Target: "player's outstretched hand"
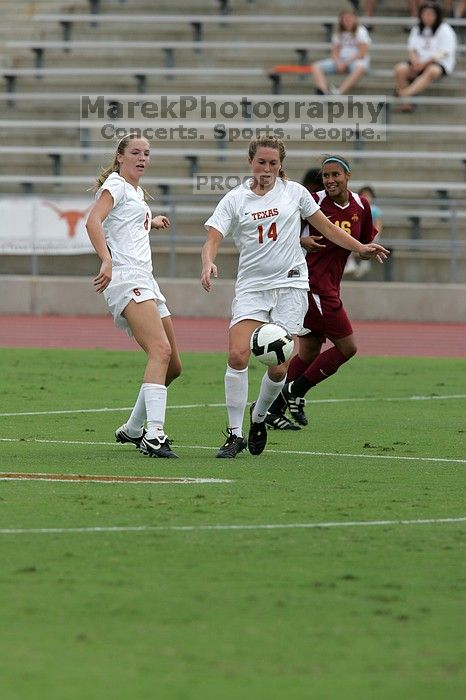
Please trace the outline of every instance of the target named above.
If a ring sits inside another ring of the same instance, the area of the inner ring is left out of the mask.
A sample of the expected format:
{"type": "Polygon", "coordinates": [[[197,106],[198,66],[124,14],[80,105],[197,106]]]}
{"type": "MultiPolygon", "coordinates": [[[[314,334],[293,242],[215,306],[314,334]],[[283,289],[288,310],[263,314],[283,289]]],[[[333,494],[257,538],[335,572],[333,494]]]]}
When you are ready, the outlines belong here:
{"type": "Polygon", "coordinates": [[[375,259],[382,263],[386,260],[390,254],[389,250],[384,248],[382,245],[375,243],[371,243],[363,246],[364,250],[360,252],[360,258],[368,260],[375,259]]]}
{"type": "Polygon", "coordinates": [[[154,217],[152,221],[152,227],[158,230],[161,229],[167,229],[170,225],[170,221],[167,217],[163,215],[159,215],[159,216],[154,217]]]}
{"type": "Polygon", "coordinates": [[[101,266],[99,273],[93,281],[94,288],[97,293],[102,293],[108,286],[112,278],[112,265],[111,261],[104,261],[101,266]]]}
{"type": "Polygon", "coordinates": [[[300,242],[303,248],[308,252],[316,252],[321,249],[325,248],[325,244],[317,242],[324,237],[321,235],[310,235],[301,237],[300,242]]]}
{"type": "Polygon", "coordinates": [[[211,288],[211,277],[218,278],[218,273],[217,268],[215,264],[212,263],[205,266],[202,271],[201,278],[201,284],[205,291],[210,292],[211,288]]]}

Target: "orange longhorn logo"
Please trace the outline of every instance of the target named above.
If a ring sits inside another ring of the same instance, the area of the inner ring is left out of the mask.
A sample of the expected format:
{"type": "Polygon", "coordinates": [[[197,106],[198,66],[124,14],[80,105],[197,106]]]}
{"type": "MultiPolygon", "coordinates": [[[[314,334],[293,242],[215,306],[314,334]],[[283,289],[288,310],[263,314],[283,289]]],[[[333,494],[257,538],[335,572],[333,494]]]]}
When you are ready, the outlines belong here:
{"type": "Polygon", "coordinates": [[[67,224],[68,228],[68,237],[73,238],[76,234],[76,229],[78,224],[81,219],[83,219],[90,209],[92,205],[88,207],[83,211],[73,210],[69,210],[63,211],[53,203],[45,201],[41,202],[47,207],[51,209],[57,214],[59,218],[65,220],[67,224]]]}

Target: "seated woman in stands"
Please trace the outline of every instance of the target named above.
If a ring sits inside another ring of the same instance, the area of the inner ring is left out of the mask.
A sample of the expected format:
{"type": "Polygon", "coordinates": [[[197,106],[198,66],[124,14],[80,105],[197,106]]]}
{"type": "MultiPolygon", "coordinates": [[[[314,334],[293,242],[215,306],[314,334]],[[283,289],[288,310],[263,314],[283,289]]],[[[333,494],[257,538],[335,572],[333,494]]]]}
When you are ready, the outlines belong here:
{"type": "Polygon", "coordinates": [[[332,38],[332,45],[330,58],[313,63],[313,76],[317,94],[328,94],[329,90],[326,77],[327,74],[348,74],[338,89],[333,87],[330,91],[334,94],[348,94],[353,87],[369,69],[369,47],[372,41],[366,28],[359,24],[358,18],[353,10],[344,10],[340,12],[338,24],[332,38]]]}
{"type": "MultiPolygon", "coordinates": [[[[394,73],[396,86],[395,95],[406,98],[413,96],[425,90],[430,83],[452,73],[455,66],[456,36],[454,31],[449,24],[443,21],[442,10],[436,2],[423,2],[420,7],[418,13],[419,22],[411,29],[408,41],[408,48],[409,60],[400,62],[395,66],[394,73]]],[[[414,109],[407,98],[400,106],[401,111],[409,112],[414,109]]]]}

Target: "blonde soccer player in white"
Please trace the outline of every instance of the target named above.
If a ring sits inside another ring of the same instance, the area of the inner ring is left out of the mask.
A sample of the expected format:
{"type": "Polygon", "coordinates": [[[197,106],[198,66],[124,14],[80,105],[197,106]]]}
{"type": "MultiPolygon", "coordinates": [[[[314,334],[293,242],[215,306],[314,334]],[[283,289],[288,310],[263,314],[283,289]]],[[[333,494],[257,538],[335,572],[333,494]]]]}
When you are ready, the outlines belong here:
{"type": "Polygon", "coordinates": [[[250,337],[254,330],[263,323],[270,322],[283,326],[294,336],[300,331],[307,306],[308,274],[302,245],[308,252],[322,248],[321,236],[300,237],[302,218],[309,220],[321,234],[346,249],[385,260],[389,251],[377,244],[363,245],[329,221],[320,210],[308,191],[301,184],[286,179],[282,166],[286,154],[283,142],[274,136],[252,140],[249,146],[248,157],[252,178],[229,192],[221,200],[210,218],[206,221],[207,239],[202,250],[202,265],[201,284],[208,293],[212,289],[212,278],[219,276],[215,261],[222,239],[231,234],[239,251],[238,271],[229,332],[229,350],[225,381],[225,390],[228,419],[228,432],[226,440],[217,453],[217,458],[233,458],[247,447],[252,455],[263,453],[267,439],[265,420],[268,409],[284,386],[288,363],[268,368],[262,379],[258,399],[251,405],[248,441],[244,440],[242,427],[248,396],[248,363],[250,355],[250,337]]]}
{"type": "Polygon", "coordinates": [[[150,162],[150,147],[148,141],[135,134],[127,134],[118,144],[112,165],[102,172],[96,182],[96,201],[89,214],[86,225],[89,237],[101,261],[100,271],[94,280],[95,291],[104,295],[116,325],[131,334],[148,356],[142,384],[134,407],[126,423],[115,431],[116,442],[134,444],[142,453],[151,457],[176,458],[164,429],[168,384],[181,373],[181,363],[169,310],[152,272],[152,261],[149,234],[151,228],[161,229],[169,226],[170,222],[166,216],[153,217],[139,182],[150,162]]]}

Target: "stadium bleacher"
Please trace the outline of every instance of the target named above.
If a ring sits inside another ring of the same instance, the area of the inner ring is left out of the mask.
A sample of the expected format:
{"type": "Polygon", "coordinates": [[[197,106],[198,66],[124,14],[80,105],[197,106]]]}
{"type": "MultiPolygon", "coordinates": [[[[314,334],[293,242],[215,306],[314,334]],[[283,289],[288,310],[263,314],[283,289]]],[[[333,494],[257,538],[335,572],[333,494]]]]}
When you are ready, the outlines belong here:
{"type": "MultiPolygon", "coordinates": [[[[307,73],[274,71],[277,65],[289,63],[305,68],[310,61],[327,56],[329,32],[341,2],[329,0],[323,13],[310,14],[309,3],[302,0],[293,3],[293,14],[286,2],[275,4],[273,16],[266,0],[192,3],[185,0],[158,3],[156,13],[148,0],[129,3],[115,0],[76,0],[72,8],[60,0],[14,3],[8,0],[3,7],[10,31],[0,30],[1,48],[0,72],[4,79],[4,92],[0,94],[0,152],[3,162],[0,183],[6,195],[33,191],[50,196],[69,195],[85,196],[100,165],[108,159],[112,144],[100,145],[93,140],[84,143],[78,108],[80,94],[102,94],[115,103],[133,96],[206,94],[228,97],[246,95],[264,100],[279,92],[280,99],[313,98],[312,81],[307,73]],[[154,28],[161,29],[154,40],[154,28]]],[[[298,181],[307,168],[317,163],[321,152],[343,151],[355,165],[353,186],[372,183],[384,208],[384,237],[396,246],[394,279],[405,279],[407,273],[419,281],[432,265],[420,242],[413,249],[412,239],[436,240],[436,254],[451,254],[452,224],[459,243],[457,255],[463,254],[466,145],[464,80],[466,73],[464,34],[466,20],[453,20],[459,43],[457,71],[412,100],[418,109],[411,115],[394,113],[392,65],[405,54],[407,17],[405,2],[383,3],[376,17],[372,17],[372,70],[361,82],[356,93],[368,99],[382,96],[387,108],[386,138],[373,143],[308,142],[303,149],[290,124],[291,136],[288,146],[287,173],[298,181]],[[409,271],[401,264],[402,253],[416,253],[419,271],[410,260],[409,271]],[[409,216],[410,202],[415,201],[415,214],[409,216]]],[[[192,177],[204,173],[239,172],[246,167],[246,143],[222,144],[210,142],[162,142],[154,144],[152,170],[145,183],[161,192],[173,211],[193,197],[192,177]]],[[[204,214],[193,218],[193,211],[175,217],[186,250],[197,247],[204,214]]],[[[447,282],[450,270],[441,264],[447,282]]],[[[209,207],[220,195],[210,197],[209,207]]]]}

